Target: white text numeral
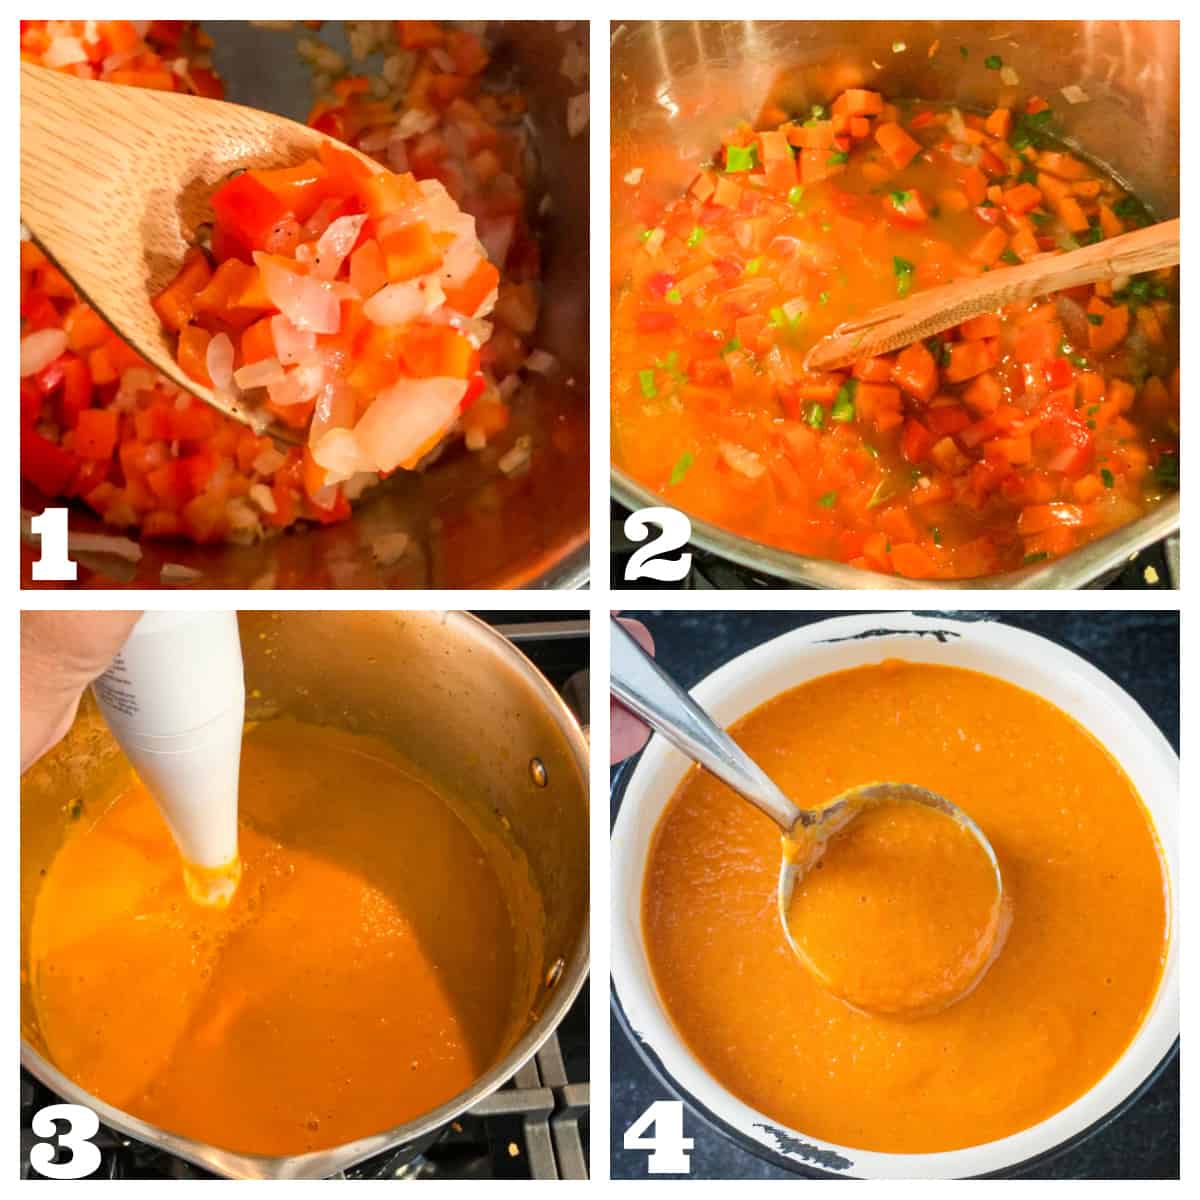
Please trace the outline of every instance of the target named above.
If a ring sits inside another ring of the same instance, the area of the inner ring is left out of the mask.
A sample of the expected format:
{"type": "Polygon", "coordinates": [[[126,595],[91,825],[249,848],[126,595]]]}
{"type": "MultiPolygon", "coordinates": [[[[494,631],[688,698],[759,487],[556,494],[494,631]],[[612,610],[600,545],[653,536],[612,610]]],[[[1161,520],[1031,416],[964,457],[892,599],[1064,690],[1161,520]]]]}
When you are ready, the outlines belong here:
{"type": "Polygon", "coordinates": [[[667,507],[649,507],[630,513],[624,524],[624,533],[632,542],[641,543],[650,535],[652,525],[659,526],[661,533],[634,552],[625,568],[625,580],[631,582],[643,579],[651,579],[663,582],[677,582],[685,578],[691,568],[692,556],[690,552],[680,554],[673,558],[657,557],[683,548],[691,538],[690,522],[687,516],[677,510],[667,507]]]}
{"type": "Polygon", "coordinates": [[[92,1110],[83,1106],[64,1103],[46,1106],[35,1112],[32,1122],[32,1130],[37,1137],[51,1140],[37,1142],[30,1151],[30,1166],[42,1176],[53,1179],[81,1179],[95,1172],[102,1162],[100,1150],[89,1140],[98,1133],[100,1126],[99,1118],[92,1110]],[[57,1141],[57,1147],[68,1150],[71,1157],[64,1163],[55,1163],[57,1141]],[[59,1130],[56,1122],[66,1122],[66,1131],[59,1130]]]}
{"type": "Polygon", "coordinates": [[[646,1166],[649,1174],[690,1174],[689,1152],[694,1148],[694,1140],[683,1135],[683,1104],[679,1101],[658,1100],[651,1104],[626,1131],[623,1144],[625,1149],[650,1151],[646,1166]],[[652,1136],[645,1134],[652,1125],[655,1131],[652,1136]]]}
{"type": "Polygon", "coordinates": [[[77,564],[68,556],[68,510],[63,507],[51,507],[31,519],[30,527],[40,538],[40,556],[32,565],[32,578],[36,581],[73,581],[77,579],[77,564]]]}

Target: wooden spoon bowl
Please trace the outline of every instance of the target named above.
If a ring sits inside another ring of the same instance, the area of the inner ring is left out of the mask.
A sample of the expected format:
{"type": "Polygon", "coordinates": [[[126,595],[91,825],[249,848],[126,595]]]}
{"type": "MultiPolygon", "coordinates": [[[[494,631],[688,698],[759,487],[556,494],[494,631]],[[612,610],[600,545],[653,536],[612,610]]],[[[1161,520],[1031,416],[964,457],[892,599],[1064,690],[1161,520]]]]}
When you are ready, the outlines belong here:
{"type": "MultiPolygon", "coordinates": [[[[69,277],[83,298],[160,373],[230,417],[262,429],[263,417],[234,402],[226,402],[182,372],[176,361],[173,336],[163,327],[150,301],[174,276],[202,226],[212,220],[210,199],[213,189],[238,168],[289,166],[314,155],[327,136],[289,119],[223,101],[84,80],[23,62],[21,66],[21,219],[45,253],[69,277]]],[[[294,442],[296,434],[272,425],[269,433],[294,442]]],[[[379,164],[359,153],[372,170],[383,171],[379,164]]]]}

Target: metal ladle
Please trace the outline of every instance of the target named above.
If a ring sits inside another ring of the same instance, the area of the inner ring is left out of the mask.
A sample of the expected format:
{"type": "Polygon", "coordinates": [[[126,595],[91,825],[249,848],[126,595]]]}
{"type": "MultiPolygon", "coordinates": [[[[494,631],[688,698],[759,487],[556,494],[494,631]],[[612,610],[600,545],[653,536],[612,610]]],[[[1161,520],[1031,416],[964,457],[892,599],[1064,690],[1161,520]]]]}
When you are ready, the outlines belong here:
{"type": "Polygon", "coordinates": [[[917,804],[945,813],[966,830],[983,850],[994,874],[995,894],[988,926],[989,948],[968,980],[948,997],[902,1009],[888,1009],[885,1016],[926,1016],[961,1000],[976,987],[1002,948],[1009,924],[1008,908],[999,864],[991,844],[974,820],[949,800],[929,790],[908,783],[876,782],[848,789],[819,810],[804,809],[795,804],[712,718],[649,656],[619,621],[611,618],[610,691],[620,703],[676,747],[769,817],[783,832],[783,851],[777,891],[778,912],[790,949],[821,983],[854,1009],[874,1011],[837,992],[795,938],[788,918],[794,889],[823,854],[829,839],[842,830],[865,809],[883,804],[917,804]]]}

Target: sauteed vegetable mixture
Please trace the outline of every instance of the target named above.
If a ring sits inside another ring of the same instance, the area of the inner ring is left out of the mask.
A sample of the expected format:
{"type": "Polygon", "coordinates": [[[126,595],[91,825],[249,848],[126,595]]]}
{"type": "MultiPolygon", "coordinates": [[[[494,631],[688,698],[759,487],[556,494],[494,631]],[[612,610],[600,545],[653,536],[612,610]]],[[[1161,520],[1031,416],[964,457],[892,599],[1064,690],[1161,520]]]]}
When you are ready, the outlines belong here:
{"type": "Polygon", "coordinates": [[[797,552],[916,579],[977,578],[1059,556],[1138,517],[1178,486],[1179,392],[1176,282],[1171,271],[1079,288],[979,317],[892,355],[860,360],[849,371],[811,373],[802,366],[807,349],[840,323],[911,292],[1110,238],[1150,221],[1141,203],[1096,167],[1055,140],[1053,110],[1040,97],[984,114],[918,103],[890,103],[878,92],[853,89],[792,119],[775,108],[729,132],[712,162],[702,165],[689,190],[664,210],[647,195],[638,212],[646,225],[613,310],[612,402],[614,461],[673,505],[748,537],[797,552]]]}
{"type": "MultiPolygon", "coordinates": [[[[528,344],[538,318],[540,262],[525,203],[530,163],[521,123],[526,107],[522,94],[481,84],[490,55],[478,35],[429,21],[364,22],[351,35],[362,55],[380,49],[386,55],[381,77],[348,74],[339,56],[310,42],[308,52],[321,87],[309,123],[375,157],[399,174],[370,185],[360,164],[329,146],[316,161],[297,168],[240,174],[215,193],[212,242],[197,247],[155,304],[167,327],[180,335],[178,358],[190,375],[223,388],[266,387],[274,416],[308,432],[309,447],[286,450],[212,410],[160,376],[114,335],[31,241],[21,246],[21,472],[47,496],[79,497],[114,527],[136,529],[143,536],[246,542],[304,519],[324,523],[349,517],[351,501],[389,470],[417,467],[451,431],[471,450],[512,442],[497,461],[501,474],[520,472],[530,460],[529,437],[513,438],[509,418],[524,372],[553,373],[556,361],[528,344]],[[443,299],[424,291],[421,334],[405,330],[413,278],[435,271],[443,299]],[[336,331],[311,308],[307,279],[327,279],[339,309],[336,331]],[[370,407],[369,435],[351,442],[344,434],[370,407]],[[415,216],[424,218],[381,233],[379,224],[400,211],[415,216]],[[316,362],[314,342],[340,359],[338,371],[316,362]],[[360,375],[348,378],[351,354],[360,375]]],[[[193,21],[22,21],[22,59],[92,79],[221,97],[208,52],[212,44],[193,21]]]]}

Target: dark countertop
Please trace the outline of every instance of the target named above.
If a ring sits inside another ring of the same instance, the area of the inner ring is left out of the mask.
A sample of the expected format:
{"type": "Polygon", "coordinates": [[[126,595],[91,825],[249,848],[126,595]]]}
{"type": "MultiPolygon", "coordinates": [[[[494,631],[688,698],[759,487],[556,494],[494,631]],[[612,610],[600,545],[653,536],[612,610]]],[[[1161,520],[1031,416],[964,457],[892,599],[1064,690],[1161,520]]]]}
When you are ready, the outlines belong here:
{"type": "MultiPolygon", "coordinates": [[[[1071,648],[1115,680],[1139,702],[1175,748],[1179,749],[1179,618],[1175,612],[970,612],[943,613],[961,620],[992,618],[1037,633],[1071,648]]],[[[1179,1062],[1178,1055],[1126,1113],[1074,1148],[1019,1175],[1031,1179],[1179,1179],[1179,1062]]],[[[629,612],[622,614],[643,620],[654,634],[658,658],[688,687],[737,654],[799,625],[846,613],[824,612],[785,613],[629,612]]],[[[613,1178],[646,1178],[645,1152],[622,1149],[623,1132],[654,1100],[674,1098],[650,1072],[613,1017],[612,1026],[611,1079],[611,1169],[613,1178]]],[[[794,1175],[763,1160],[713,1132],[685,1108],[685,1134],[696,1141],[691,1160],[691,1178],[795,1179],[794,1175]]]]}

